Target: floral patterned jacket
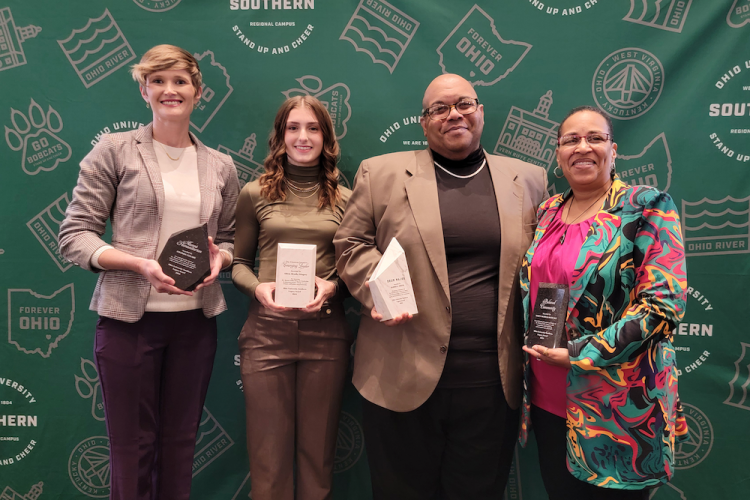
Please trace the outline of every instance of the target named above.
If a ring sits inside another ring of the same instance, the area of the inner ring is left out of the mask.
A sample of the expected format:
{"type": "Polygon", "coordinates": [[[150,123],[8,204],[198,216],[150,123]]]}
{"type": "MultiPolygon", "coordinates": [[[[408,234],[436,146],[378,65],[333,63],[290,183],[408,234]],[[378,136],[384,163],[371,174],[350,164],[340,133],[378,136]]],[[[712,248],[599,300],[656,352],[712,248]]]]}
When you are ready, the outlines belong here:
{"type": "MultiPolygon", "coordinates": [[[[672,477],[675,442],[688,438],[688,430],[678,395],[677,372],[672,337],[677,324],[684,317],[687,284],[684,250],[678,212],[670,196],[651,187],[629,186],[616,177],[602,208],[596,215],[581,249],[572,278],[566,325],[570,340],[568,346],[571,364],[567,379],[567,465],[572,474],[579,479],[598,486],[619,489],[639,489],[667,482],[672,477]]],[[[551,198],[540,206],[535,237],[522,262],[521,283],[526,332],[529,324],[529,289],[531,266],[537,245],[570,191],[551,198]]],[[[520,444],[525,445],[530,427],[529,369],[527,356],[520,444]]]]}

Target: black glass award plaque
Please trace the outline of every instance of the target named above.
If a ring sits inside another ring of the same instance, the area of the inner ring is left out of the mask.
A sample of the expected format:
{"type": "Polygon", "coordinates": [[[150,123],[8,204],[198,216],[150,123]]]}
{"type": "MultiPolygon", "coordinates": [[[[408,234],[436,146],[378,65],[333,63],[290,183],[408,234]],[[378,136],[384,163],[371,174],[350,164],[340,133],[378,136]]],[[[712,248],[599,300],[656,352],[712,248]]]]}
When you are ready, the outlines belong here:
{"type": "Polygon", "coordinates": [[[549,283],[539,283],[528,335],[526,345],[530,347],[536,345],[552,348],[562,347],[564,343],[565,322],[569,297],[568,285],[549,283]]]}
{"type": "Polygon", "coordinates": [[[177,232],[171,235],[167,242],[158,259],[164,273],[175,280],[174,287],[187,291],[193,291],[210,273],[210,257],[208,245],[207,223],[197,227],[177,232]]]}

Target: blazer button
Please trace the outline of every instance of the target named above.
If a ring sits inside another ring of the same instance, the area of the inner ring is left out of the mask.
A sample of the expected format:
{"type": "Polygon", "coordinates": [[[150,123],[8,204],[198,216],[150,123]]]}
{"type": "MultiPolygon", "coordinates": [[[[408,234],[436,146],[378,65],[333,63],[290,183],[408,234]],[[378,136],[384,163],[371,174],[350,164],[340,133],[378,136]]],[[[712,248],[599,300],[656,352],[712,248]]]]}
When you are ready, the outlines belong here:
{"type": "Polygon", "coordinates": [[[326,309],[326,314],[330,315],[331,313],[331,309],[329,308],[330,309],[326,309]]]}
{"type": "Polygon", "coordinates": [[[440,348],[440,352],[444,354],[445,353],[447,352],[447,346],[443,345],[440,348]]]}

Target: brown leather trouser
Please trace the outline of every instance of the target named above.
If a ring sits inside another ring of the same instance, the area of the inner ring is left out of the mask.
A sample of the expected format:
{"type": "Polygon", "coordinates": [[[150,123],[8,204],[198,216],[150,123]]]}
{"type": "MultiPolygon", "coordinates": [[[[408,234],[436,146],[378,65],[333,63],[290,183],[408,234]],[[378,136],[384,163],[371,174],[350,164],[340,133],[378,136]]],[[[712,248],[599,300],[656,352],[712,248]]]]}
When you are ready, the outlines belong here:
{"type": "Polygon", "coordinates": [[[341,306],[325,304],[319,313],[306,313],[300,310],[273,312],[253,301],[239,338],[241,358],[241,373],[246,406],[247,439],[253,500],[322,500],[331,498],[332,477],[339,417],[352,337],[341,306]],[[296,479],[293,473],[296,458],[296,479]]]}

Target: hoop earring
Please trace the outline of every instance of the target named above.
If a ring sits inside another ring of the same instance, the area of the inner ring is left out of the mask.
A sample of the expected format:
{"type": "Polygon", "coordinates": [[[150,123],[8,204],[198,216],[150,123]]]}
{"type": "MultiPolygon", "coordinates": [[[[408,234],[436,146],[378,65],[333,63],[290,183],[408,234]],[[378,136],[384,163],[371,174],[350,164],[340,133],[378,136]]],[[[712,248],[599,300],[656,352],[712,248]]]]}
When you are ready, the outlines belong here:
{"type": "Polygon", "coordinates": [[[555,177],[559,179],[564,177],[564,174],[559,164],[553,169],[553,175],[554,173],[555,177]],[[558,168],[560,171],[559,175],[558,173],[558,168]]]}
{"type": "Polygon", "coordinates": [[[198,109],[199,105],[200,105],[200,101],[196,101],[196,103],[194,105],[194,109],[198,109]]]}
{"type": "Polygon", "coordinates": [[[616,174],[616,163],[614,159],[612,161],[611,170],[610,175],[611,173],[611,177],[613,180],[616,174]]]}

